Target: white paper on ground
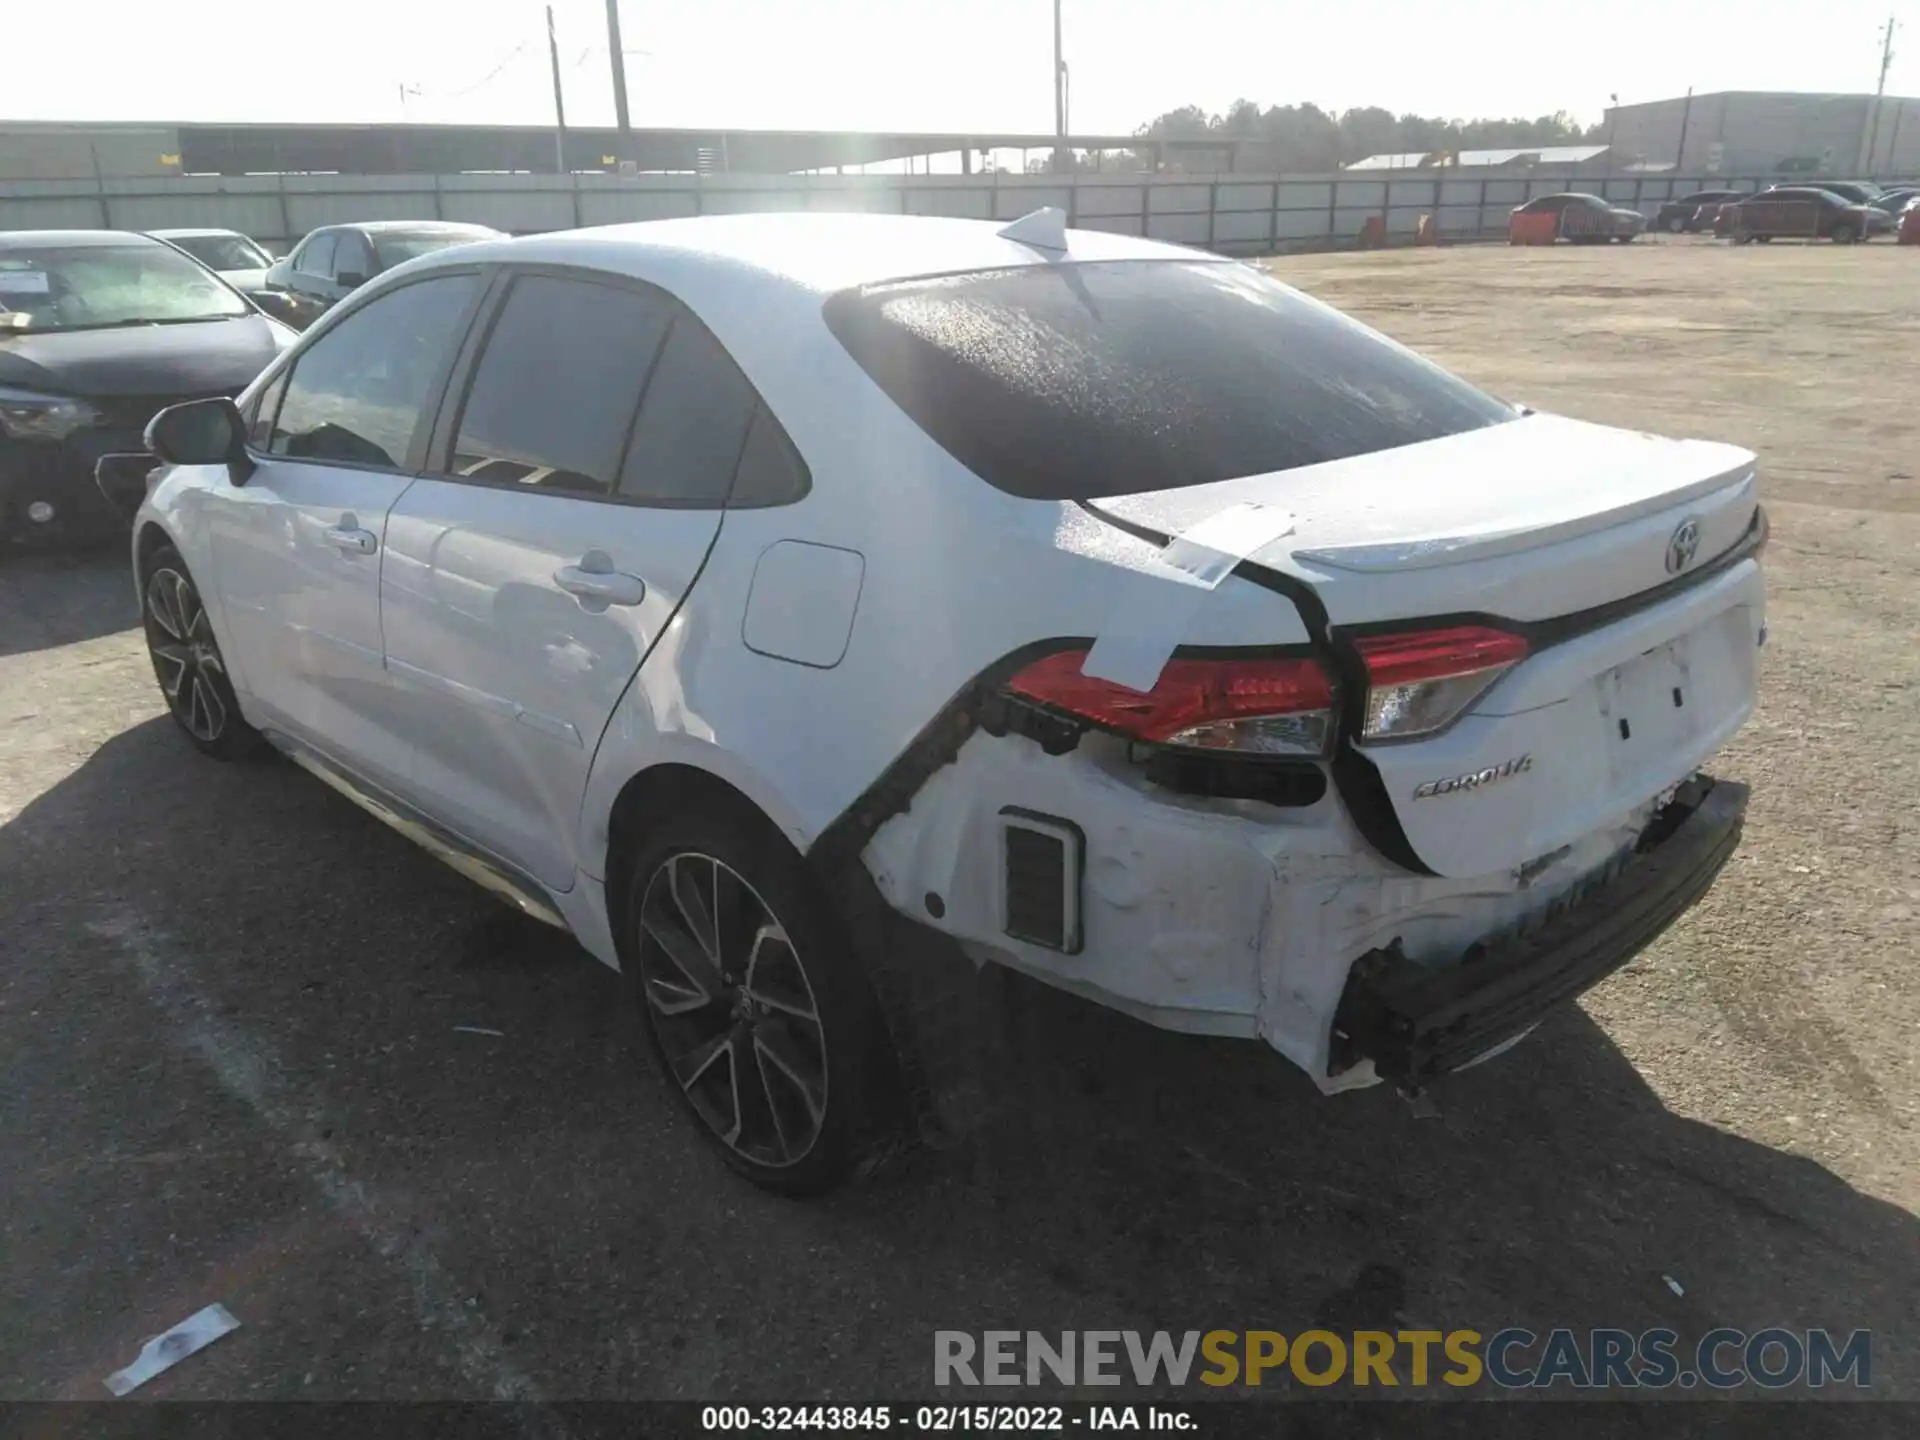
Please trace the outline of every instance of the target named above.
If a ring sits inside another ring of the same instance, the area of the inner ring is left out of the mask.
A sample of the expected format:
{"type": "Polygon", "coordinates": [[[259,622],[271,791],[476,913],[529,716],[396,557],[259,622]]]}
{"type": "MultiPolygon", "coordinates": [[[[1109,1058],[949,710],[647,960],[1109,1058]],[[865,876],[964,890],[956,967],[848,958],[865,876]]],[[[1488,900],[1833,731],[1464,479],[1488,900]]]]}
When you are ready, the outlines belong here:
{"type": "Polygon", "coordinates": [[[150,1338],[132,1364],[106,1378],[106,1386],[114,1396],[123,1396],[174,1365],[239,1327],[239,1323],[223,1305],[215,1302],[161,1334],[150,1338]]]}
{"type": "Polygon", "coordinates": [[[1151,691],[1205,599],[1242,560],[1295,528],[1291,512],[1248,502],[1215,513],[1173,538],[1147,572],[1177,583],[1172,586],[1127,586],[1083,664],[1082,673],[1143,693],[1151,691]]]}

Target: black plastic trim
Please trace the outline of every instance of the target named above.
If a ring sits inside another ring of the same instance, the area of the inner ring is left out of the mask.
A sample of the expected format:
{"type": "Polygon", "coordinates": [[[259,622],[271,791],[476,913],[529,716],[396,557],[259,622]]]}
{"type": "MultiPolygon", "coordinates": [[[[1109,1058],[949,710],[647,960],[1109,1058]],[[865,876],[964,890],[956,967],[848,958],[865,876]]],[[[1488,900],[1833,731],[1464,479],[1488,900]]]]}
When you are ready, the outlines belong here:
{"type": "Polygon", "coordinates": [[[1383,1079],[1410,1088],[1467,1065],[1536,1022],[1546,1011],[1586,990],[1633,959],[1708,890],[1740,841],[1750,791],[1745,785],[1696,776],[1648,823],[1635,847],[1512,935],[1474,945],[1453,965],[1421,963],[1406,958],[1397,943],[1362,954],[1352,967],[1335,1017],[1331,1074],[1370,1058],[1383,1079]]]}

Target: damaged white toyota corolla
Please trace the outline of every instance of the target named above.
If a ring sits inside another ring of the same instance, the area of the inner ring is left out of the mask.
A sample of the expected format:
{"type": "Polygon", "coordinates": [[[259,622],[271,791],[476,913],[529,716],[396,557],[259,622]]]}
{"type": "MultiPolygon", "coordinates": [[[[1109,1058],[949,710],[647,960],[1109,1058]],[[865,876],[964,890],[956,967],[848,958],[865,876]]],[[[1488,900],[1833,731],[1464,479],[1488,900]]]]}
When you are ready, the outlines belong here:
{"type": "Polygon", "coordinates": [[[667,1081],[736,1169],[780,1189],[817,1189],[908,1126],[930,1070],[920,968],[957,947],[1168,1028],[1265,1041],[1330,1092],[1382,1078],[1408,1089],[1485,1057],[1631,958],[1704,892],[1738,841],[1747,791],[1699,770],[1753,709],[1767,530],[1750,453],[1542,416],[1500,401],[1246,265],[1135,238],[1067,231],[1049,211],[1011,224],[884,216],[747,216],[667,222],[465,246],[399,267],[327,315],[240,397],[174,406],[148,432],[160,460],[135,525],[134,557],[154,666],[175,717],[200,750],[227,757],[270,744],[627,975],[667,1081]]]}

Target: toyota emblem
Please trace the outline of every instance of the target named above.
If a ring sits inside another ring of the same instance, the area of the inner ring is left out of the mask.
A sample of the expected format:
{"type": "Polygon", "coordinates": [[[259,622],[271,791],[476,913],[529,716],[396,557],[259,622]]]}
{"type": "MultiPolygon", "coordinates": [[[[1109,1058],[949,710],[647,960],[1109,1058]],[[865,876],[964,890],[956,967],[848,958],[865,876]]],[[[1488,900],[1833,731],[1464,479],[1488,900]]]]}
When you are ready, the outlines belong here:
{"type": "Polygon", "coordinates": [[[1700,524],[1696,518],[1688,518],[1679,525],[1671,536],[1667,546],[1665,566],[1668,574],[1679,574],[1692,564],[1696,556],[1700,541],[1700,524]]]}

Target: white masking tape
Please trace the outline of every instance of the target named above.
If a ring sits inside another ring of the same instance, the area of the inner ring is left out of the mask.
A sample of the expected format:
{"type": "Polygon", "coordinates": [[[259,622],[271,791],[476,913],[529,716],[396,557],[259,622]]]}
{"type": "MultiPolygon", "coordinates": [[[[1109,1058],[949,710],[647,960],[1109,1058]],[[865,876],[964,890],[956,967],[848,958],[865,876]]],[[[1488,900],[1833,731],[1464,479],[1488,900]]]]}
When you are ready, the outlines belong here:
{"type": "Polygon", "coordinates": [[[1247,502],[1219,511],[1174,538],[1149,566],[1145,574],[1173,583],[1162,585],[1128,584],[1083,664],[1082,673],[1143,693],[1151,691],[1208,594],[1244,559],[1294,529],[1291,512],[1247,502]]]}

